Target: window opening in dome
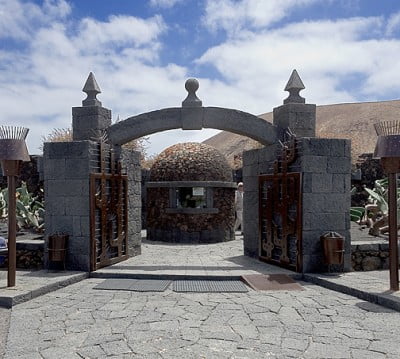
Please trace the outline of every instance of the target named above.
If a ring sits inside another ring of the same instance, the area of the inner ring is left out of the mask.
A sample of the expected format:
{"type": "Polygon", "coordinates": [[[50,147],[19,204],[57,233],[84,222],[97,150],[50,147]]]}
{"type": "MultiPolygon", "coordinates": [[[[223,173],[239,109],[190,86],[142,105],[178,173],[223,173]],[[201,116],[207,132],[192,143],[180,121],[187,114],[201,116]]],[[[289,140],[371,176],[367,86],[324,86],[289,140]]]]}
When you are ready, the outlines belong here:
{"type": "Polygon", "coordinates": [[[180,187],[176,189],[177,208],[207,208],[206,188],[202,187],[180,187]]]}

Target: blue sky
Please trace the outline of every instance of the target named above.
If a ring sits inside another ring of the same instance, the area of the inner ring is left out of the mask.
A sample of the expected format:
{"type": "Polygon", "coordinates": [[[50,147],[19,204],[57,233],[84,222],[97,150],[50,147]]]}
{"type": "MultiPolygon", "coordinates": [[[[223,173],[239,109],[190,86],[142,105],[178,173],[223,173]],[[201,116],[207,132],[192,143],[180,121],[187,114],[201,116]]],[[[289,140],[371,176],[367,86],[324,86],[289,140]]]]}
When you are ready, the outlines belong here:
{"type": "MultiPolygon", "coordinates": [[[[71,127],[71,107],[80,105],[85,97],[81,90],[89,72],[93,71],[102,90],[98,97],[105,107],[112,109],[114,120],[161,108],[179,106],[185,97],[184,82],[188,77],[197,77],[200,83],[198,94],[205,106],[217,106],[235,108],[256,114],[272,111],[273,107],[279,106],[287,95],[283,90],[292,70],[297,69],[306,87],[302,93],[308,103],[325,104],[398,99],[400,92],[400,2],[396,0],[153,0],[146,1],[131,0],[0,0],[0,124],[25,126],[31,129],[27,142],[31,153],[40,153],[41,139],[55,128],[71,127]]],[[[148,154],[158,153],[168,146],[179,142],[203,140],[218,132],[214,130],[190,131],[165,131],[150,137],[148,154]]]]}

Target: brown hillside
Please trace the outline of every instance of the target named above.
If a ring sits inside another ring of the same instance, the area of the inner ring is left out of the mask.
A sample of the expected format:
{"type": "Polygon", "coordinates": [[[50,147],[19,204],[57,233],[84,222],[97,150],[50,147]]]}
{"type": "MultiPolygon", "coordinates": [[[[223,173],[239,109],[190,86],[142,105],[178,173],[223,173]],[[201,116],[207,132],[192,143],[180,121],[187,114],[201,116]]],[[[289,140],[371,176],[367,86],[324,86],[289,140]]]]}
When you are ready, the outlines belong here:
{"type": "MultiPolygon", "coordinates": [[[[380,121],[400,120],[400,100],[395,100],[391,101],[358,103],[350,103],[318,106],[316,111],[317,137],[328,138],[349,138],[352,142],[352,156],[354,162],[360,154],[373,152],[377,138],[374,129],[373,124],[380,121]]],[[[231,163],[233,161],[234,156],[246,150],[259,147],[259,143],[246,137],[223,131],[222,132],[204,141],[204,143],[214,146],[226,156],[231,163]]],[[[272,123],[272,112],[258,116],[272,123]]]]}

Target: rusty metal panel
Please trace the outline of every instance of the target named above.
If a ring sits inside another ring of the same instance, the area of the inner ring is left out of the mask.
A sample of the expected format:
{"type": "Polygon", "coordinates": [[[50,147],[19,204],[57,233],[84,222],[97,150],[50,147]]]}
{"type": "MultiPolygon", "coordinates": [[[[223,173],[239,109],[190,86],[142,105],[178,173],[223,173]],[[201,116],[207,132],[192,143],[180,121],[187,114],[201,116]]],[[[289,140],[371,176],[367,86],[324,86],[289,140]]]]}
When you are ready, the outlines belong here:
{"type": "Polygon", "coordinates": [[[301,249],[302,220],[301,222],[301,173],[279,173],[271,175],[265,175],[259,176],[259,214],[260,212],[259,229],[260,242],[259,255],[260,259],[272,264],[276,264],[301,273],[302,262],[301,249]]]}
{"type": "Polygon", "coordinates": [[[99,268],[119,262],[128,258],[128,176],[121,173],[121,164],[115,161],[113,152],[106,148],[103,144],[99,144],[99,173],[92,173],[90,176],[90,224],[91,246],[91,270],[94,271],[99,268]]]}

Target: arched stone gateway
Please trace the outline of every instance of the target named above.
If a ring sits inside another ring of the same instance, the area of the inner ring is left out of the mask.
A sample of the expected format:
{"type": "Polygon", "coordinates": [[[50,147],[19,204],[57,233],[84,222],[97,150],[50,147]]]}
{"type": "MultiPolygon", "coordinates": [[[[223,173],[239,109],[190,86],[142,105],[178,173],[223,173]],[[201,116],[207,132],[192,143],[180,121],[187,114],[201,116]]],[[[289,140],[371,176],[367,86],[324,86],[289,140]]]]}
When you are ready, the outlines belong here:
{"type": "MultiPolygon", "coordinates": [[[[111,125],[111,110],[104,108],[96,96],[101,91],[91,72],[83,89],[87,96],[80,107],[72,108],[73,141],[44,144],[43,170],[46,210],[46,237],[55,233],[63,232],[69,235],[66,267],[70,269],[91,271],[141,253],[141,173],[139,153],[120,148],[122,144],[146,135],[171,129],[198,130],[209,128],[224,130],[252,138],[265,146],[243,153],[244,211],[244,254],[262,259],[274,264],[283,265],[299,272],[327,271],[319,238],[328,231],[337,232],[345,237],[344,269],[351,269],[350,222],[350,140],[315,138],[315,105],[306,103],[299,93],[305,87],[294,69],[285,89],[290,94],[281,106],[274,108],[272,124],[246,112],[218,107],[203,107],[196,94],[199,85],[196,79],[189,79],[185,85],[188,95],[180,107],[169,108],[141,114],[111,125]],[[295,134],[290,143],[282,144],[285,134],[295,134]]],[[[178,211],[172,206],[169,212],[178,211]]]]}
{"type": "Polygon", "coordinates": [[[252,114],[237,110],[217,107],[202,107],[201,101],[197,97],[195,93],[199,86],[197,79],[190,79],[186,81],[185,87],[188,91],[188,98],[182,102],[182,107],[178,108],[168,108],[138,115],[119,122],[107,128],[107,134],[111,143],[121,145],[135,139],[158,132],[174,129],[191,130],[200,130],[204,128],[210,128],[228,131],[251,138],[266,146],[278,142],[278,127],[252,114]]]}

